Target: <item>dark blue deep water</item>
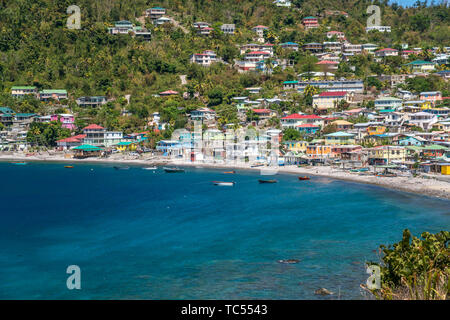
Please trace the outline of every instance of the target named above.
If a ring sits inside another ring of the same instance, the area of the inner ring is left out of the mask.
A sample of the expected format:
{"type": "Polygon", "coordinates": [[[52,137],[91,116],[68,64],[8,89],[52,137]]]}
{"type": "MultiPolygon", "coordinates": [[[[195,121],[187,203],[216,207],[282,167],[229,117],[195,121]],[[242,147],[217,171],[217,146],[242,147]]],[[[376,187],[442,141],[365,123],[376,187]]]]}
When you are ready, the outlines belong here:
{"type": "Polygon", "coordinates": [[[114,170],[112,165],[77,164],[74,169],[65,169],[63,164],[30,163],[24,167],[0,162],[0,299],[315,299],[314,291],[321,286],[338,293],[340,299],[363,299],[359,286],[368,278],[363,264],[369,260],[378,260],[375,251],[379,245],[400,241],[403,228],[409,228],[415,234],[425,231],[434,232],[450,229],[450,202],[403,193],[372,186],[314,177],[311,181],[298,181],[294,175],[277,175],[278,184],[259,185],[257,179],[261,177],[255,172],[242,171],[235,175],[225,175],[219,170],[187,169],[186,173],[167,174],[160,169],[154,173],[134,166],[129,170],[114,170]],[[77,264],[81,269],[81,290],[68,290],[66,286],[66,267],[77,264]],[[237,181],[236,187],[218,187],[211,184],[211,180],[231,180],[237,181]],[[277,263],[278,259],[299,259],[300,263],[289,265],[277,263]]]}

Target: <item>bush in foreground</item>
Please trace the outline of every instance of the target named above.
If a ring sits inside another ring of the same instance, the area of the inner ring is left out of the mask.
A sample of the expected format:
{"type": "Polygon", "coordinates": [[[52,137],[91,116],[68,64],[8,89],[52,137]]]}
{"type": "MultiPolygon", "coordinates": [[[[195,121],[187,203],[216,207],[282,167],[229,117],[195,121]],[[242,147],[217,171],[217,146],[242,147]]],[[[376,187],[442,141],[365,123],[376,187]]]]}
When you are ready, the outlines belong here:
{"type": "Polygon", "coordinates": [[[450,290],[450,252],[448,245],[450,238],[450,232],[444,231],[435,234],[431,234],[427,232],[421,233],[421,239],[416,237],[411,237],[410,230],[406,229],[403,232],[403,237],[401,241],[392,245],[380,245],[380,251],[382,254],[380,263],[368,263],[380,267],[380,289],[369,289],[366,285],[362,285],[363,288],[371,292],[377,299],[394,300],[444,300],[448,299],[450,290]]]}

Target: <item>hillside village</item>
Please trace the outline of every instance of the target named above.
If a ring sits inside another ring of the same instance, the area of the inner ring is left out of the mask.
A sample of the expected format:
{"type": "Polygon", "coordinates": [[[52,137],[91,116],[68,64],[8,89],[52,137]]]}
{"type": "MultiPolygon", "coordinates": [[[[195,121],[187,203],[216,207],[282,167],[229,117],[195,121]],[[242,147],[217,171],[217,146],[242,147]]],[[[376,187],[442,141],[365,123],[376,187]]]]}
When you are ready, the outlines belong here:
{"type": "MultiPolygon", "coordinates": [[[[260,24],[247,28],[238,24],[213,21],[195,21],[190,25],[180,23],[170,9],[156,6],[145,10],[137,22],[125,20],[115,21],[104,32],[112,37],[131,37],[139,43],[152,43],[155,34],[168,30],[191,34],[202,43],[218,34],[222,37],[233,37],[246,31],[252,39],[244,43],[234,43],[230,50],[219,50],[213,45],[192,53],[188,60],[190,74],[177,74],[158,91],[146,91],[146,99],[156,106],[151,112],[140,113],[133,105],[133,94],[116,96],[102,92],[91,96],[76,95],[68,88],[51,88],[29,83],[16,83],[5,89],[15,102],[0,107],[0,150],[2,155],[20,154],[31,156],[44,152],[71,158],[99,158],[146,159],[153,156],[163,159],[207,160],[216,164],[238,158],[252,165],[266,165],[271,161],[267,149],[255,147],[273,141],[279,143],[277,164],[281,166],[296,165],[335,165],[354,170],[377,166],[384,170],[380,174],[393,175],[407,170],[435,175],[450,175],[450,43],[438,43],[429,47],[419,47],[403,43],[390,47],[382,43],[351,43],[344,31],[321,25],[327,15],[347,19],[349,14],[342,11],[323,12],[320,17],[302,11],[302,31],[314,33],[321,32],[322,42],[298,41],[284,41],[268,26],[260,24]],[[192,74],[208,72],[204,70],[223,70],[250,80],[257,77],[263,81],[244,81],[242,89],[225,93],[222,85],[197,81],[192,74]],[[197,137],[195,127],[200,125],[205,142],[200,148],[201,156],[192,152],[197,137]],[[229,135],[248,131],[257,130],[258,134],[237,143],[229,135]],[[24,103],[36,106],[37,112],[22,112],[24,103]],[[135,119],[136,124],[130,125],[128,119],[135,119]],[[98,122],[107,118],[109,122],[98,122]]],[[[377,35],[392,32],[390,26],[365,27],[364,33],[377,35]]],[[[278,0],[271,4],[283,10],[295,10],[290,1],[278,0]]],[[[160,67],[170,70],[170,64],[160,67]]]]}

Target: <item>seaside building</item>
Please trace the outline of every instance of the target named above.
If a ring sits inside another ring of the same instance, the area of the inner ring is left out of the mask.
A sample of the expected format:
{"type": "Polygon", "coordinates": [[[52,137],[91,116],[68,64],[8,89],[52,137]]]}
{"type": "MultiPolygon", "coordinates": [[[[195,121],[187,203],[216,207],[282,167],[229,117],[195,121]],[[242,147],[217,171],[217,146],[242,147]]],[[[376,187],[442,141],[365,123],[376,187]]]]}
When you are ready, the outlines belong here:
{"type": "Polygon", "coordinates": [[[77,135],[62,139],[56,141],[58,149],[61,150],[69,149],[82,145],[83,141],[86,136],[85,134],[79,134],[81,135],[77,135]]]}
{"type": "Polygon", "coordinates": [[[95,146],[104,146],[105,140],[105,135],[106,129],[100,126],[95,124],[91,124],[83,129],[83,133],[87,136],[83,139],[83,143],[95,146]]]}
{"type": "Polygon", "coordinates": [[[406,150],[404,147],[396,146],[380,146],[376,147],[367,149],[368,151],[368,161],[370,165],[386,165],[394,163],[404,163],[406,159],[406,150]]]}

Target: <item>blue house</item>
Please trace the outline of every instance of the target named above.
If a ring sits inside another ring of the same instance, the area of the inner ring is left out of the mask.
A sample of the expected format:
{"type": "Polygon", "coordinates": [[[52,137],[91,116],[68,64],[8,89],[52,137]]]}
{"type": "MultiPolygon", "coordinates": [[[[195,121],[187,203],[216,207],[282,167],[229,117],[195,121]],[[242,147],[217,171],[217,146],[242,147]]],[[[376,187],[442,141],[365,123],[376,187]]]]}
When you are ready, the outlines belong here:
{"type": "Polygon", "coordinates": [[[398,145],[407,146],[423,146],[426,141],[426,140],[420,137],[410,136],[405,136],[401,138],[399,138],[398,143],[398,145]]]}
{"type": "Polygon", "coordinates": [[[317,125],[309,123],[305,123],[305,124],[298,125],[297,124],[296,129],[302,133],[309,134],[314,134],[321,128],[317,125]]]}

